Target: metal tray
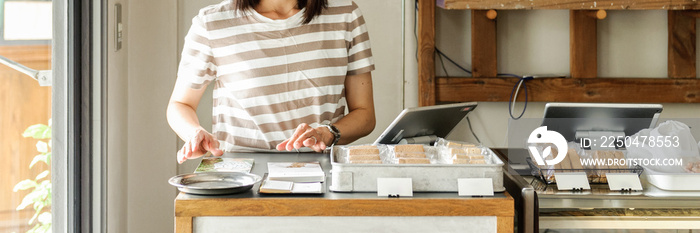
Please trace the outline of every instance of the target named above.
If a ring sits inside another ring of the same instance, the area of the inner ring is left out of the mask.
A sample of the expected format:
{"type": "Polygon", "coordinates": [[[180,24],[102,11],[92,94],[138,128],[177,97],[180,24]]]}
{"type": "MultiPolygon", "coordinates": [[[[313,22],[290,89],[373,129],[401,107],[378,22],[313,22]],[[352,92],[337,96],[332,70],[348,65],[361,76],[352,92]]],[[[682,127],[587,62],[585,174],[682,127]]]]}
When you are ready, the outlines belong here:
{"type": "Polygon", "coordinates": [[[551,169],[541,168],[535,164],[529,156],[526,160],[528,164],[531,169],[531,174],[538,179],[548,185],[551,184],[555,184],[554,174],[558,172],[560,173],[569,172],[585,172],[587,175],[589,184],[607,184],[607,179],[603,176],[602,178],[599,174],[614,173],[635,173],[639,176],[644,172],[644,168],[637,166],[630,168],[595,168],[573,169],[551,169]]]}
{"type": "Polygon", "coordinates": [[[650,168],[646,168],[644,174],[648,182],[662,190],[677,191],[700,191],[700,173],[669,173],[657,171],[650,168]]]}
{"type": "Polygon", "coordinates": [[[177,175],[169,179],[169,183],[183,192],[192,194],[211,195],[217,195],[239,193],[250,190],[254,185],[263,179],[259,176],[251,173],[235,172],[206,172],[202,173],[197,173],[177,175]]]}
{"type": "Polygon", "coordinates": [[[339,162],[340,150],[333,147],[331,150],[331,182],[329,189],[335,192],[377,192],[377,178],[412,178],[413,184],[413,191],[418,192],[458,192],[458,178],[492,178],[493,182],[493,189],[496,193],[505,191],[503,184],[503,163],[490,149],[486,148],[491,155],[491,164],[389,164],[385,163],[381,164],[352,164],[339,162]]]}

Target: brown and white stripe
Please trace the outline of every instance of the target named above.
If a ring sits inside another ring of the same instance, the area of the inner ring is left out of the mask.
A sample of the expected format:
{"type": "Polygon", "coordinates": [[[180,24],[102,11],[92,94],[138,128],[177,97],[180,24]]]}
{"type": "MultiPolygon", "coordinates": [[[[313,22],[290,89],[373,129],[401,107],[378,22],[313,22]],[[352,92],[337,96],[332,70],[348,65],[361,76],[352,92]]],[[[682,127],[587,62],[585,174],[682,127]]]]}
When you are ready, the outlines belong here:
{"type": "Polygon", "coordinates": [[[219,4],[203,8],[193,20],[192,26],[186,38],[178,73],[178,83],[198,90],[214,81],[213,133],[220,141],[225,151],[250,151],[271,150],[280,142],[290,137],[299,124],[306,123],[314,127],[321,124],[335,122],[344,116],[346,107],[344,84],[347,76],[369,72],[375,69],[364,19],[356,4],[349,0],[330,0],[328,8],[308,24],[301,25],[304,10],[285,20],[271,20],[254,11],[242,12],[234,10],[232,1],[227,0],[219,4]]]}

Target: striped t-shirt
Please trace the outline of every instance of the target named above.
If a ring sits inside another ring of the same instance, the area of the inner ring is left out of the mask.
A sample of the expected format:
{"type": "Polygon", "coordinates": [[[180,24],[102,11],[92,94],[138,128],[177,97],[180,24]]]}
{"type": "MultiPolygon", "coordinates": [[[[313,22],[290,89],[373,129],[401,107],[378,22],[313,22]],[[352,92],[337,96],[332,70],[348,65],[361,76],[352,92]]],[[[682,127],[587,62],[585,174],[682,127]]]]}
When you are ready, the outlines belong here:
{"type": "Polygon", "coordinates": [[[330,0],[327,8],[308,24],[302,24],[304,10],[284,20],[272,20],[261,15],[253,10],[239,11],[234,8],[232,1],[226,0],[219,4],[203,8],[195,18],[186,37],[178,74],[178,81],[198,90],[214,80],[213,105],[213,132],[225,151],[261,151],[274,149],[277,144],[290,137],[299,124],[306,123],[314,127],[327,123],[335,122],[344,116],[346,105],[344,85],[346,76],[371,72],[374,68],[369,39],[363,16],[355,3],[349,0],[330,0]]]}

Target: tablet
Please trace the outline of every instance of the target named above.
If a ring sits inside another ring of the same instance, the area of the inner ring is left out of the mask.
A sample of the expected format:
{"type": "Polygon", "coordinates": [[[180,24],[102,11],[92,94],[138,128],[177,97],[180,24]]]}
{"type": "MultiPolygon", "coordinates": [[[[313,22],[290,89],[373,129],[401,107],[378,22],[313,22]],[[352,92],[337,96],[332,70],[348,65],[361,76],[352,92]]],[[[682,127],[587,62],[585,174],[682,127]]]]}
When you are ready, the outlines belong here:
{"type": "Polygon", "coordinates": [[[624,104],[602,103],[547,103],[545,107],[544,116],[542,126],[547,126],[547,130],[559,132],[568,141],[578,140],[576,136],[577,132],[607,131],[624,133],[624,135],[630,136],[643,129],[655,127],[660,114],[664,107],[660,104],[624,104]]]}
{"type": "Polygon", "coordinates": [[[461,103],[419,107],[404,109],[387,128],[375,142],[375,144],[397,144],[403,139],[413,138],[426,136],[443,137],[447,136],[458,123],[467,116],[467,114],[475,109],[478,103],[474,102],[468,102],[466,103],[461,103]]]}

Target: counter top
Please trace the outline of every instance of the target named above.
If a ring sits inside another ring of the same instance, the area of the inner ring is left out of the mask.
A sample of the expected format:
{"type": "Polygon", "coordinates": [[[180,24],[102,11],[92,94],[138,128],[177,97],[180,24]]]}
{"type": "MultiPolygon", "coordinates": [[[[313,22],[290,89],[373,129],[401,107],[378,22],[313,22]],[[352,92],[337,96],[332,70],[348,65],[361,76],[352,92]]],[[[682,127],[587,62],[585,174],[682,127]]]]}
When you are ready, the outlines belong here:
{"type": "Polygon", "coordinates": [[[331,166],[328,154],[314,153],[226,153],[224,157],[239,158],[254,158],[252,173],[262,176],[267,170],[267,162],[298,162],[319,161],[323,170],[326,172],[325,193],[316,195],[282,194],[258,194],[259,183],[252,190],[238,194],[209,196],[180,193],[175,200],[175,207],[176,227],[179,232],[192,232],[182,229],[192,229],[192,222],[193,218],[205,216],[497,216],[497,232],[513,232],[514,200],[507,192],[497,193],[492,197],[459,197],[456,192],[450,193],[414,193],[413,197],[390,198],[377,196],[376,192],[364,193],[343,193],[333,192],[328,190],[331,166]]]}
{"type": "MultiPolygon", "coordinates": [[[[260,183],[256,184],[251,191],[238,194],[228,195],[220,195],[212,196],[187,194],[182,192],[177,196],[176,200],[191,200],[202,199],[225,198],[309,198],[338,199],[378,199],[380,200],[387,199],[387,197],[378,197],[376,192],[355,192],[349,193],[329,191],[330,177],[329,170],[331,169],[330,158],[328,154],[316,153],[226,153],[223,157],[234,158],[252,158],[255,160],[251,173],[263,176],[267,171],[267,162],[300,162],[319,161],[323,170],[326,174],[325,194],[315,195],[285,194],[259,194],[258,191],[260,183]]],[[[455,192],[438,193],[440,192],[415,192],[412,199],[486,199],[486,198],[459,197],[455,192]]],[[[493,198],[508,198],[507,194],[503,192],[495,194],[493,198]]]]}

